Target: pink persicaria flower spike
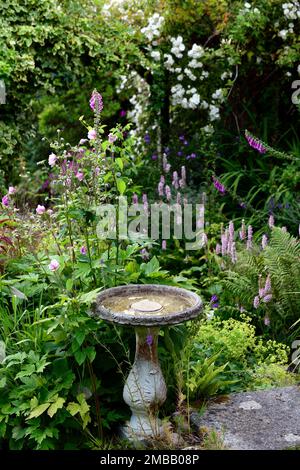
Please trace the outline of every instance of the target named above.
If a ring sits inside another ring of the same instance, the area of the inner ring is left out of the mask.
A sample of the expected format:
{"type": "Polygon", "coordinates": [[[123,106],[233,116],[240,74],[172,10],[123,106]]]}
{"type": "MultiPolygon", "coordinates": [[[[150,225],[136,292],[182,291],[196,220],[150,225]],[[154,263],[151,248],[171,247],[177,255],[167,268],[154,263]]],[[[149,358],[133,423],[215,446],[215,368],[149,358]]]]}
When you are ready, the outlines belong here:
{"type": "Polygon", "coordinates": [[[179,188],[179,180],[177,171],[175,171],[173,173],[172,180],[172,184],[176,190],[177,189],[179,188]]]}
{"type": "Polygon", "coordinates": [[[83,245],[80,249],[80,253],[83,255],[86,255],[87,253],[87,248],[84,246],[83,245]]]}
{"type": "Polygon", "coordinates": [[[6,195],[2,197],[2,202],[3,206],[8,207],[10,202],[9,196],[7,195],[6,195]]]}
{"type": "Polygon", "coordinates": [[[165,177],[162,175],[161,175],[159,184],[158,185],[158,192],[159,196],[163,196],[164,194],[165,177]]]}
{"type": "Polygon", "coordinates": [[[171,199],[171,190],[169,186],[167,184],[165,187],[165,194],[168,201],[172,200],[171,199]]]}
{"type": "Polygon", "coordinates": [[[167,244],[166,240],[162,240],[162,250],[166,250],[167,246],[167,244]]]}
{"type": "Polygon", "coordinates": [[[266,315],[264,318],[264,324],[267,326],[271,325],[270,324],[270,318],[266,315]]]}
{"type": "Polygon", "coordinates": [[[97,135],[97,133],[95,129],[92,129],[88,131],[88,138],[89,140],[93,140],[96,139],[97,135]]]}
{"type": "Polygon", "coordinates": [[[53,167],[53,165],[54,167],[57,161],[57,156],[53,153],[52,152],[49,156],[48,161],[49,166],[53,167]]]}
{"type": "Polygon", "coordinates": [[[12,186],[10,186],[8,190],[8,194],[11,195],[15,194],[16,192],[16,188],[12,186]]]}
{"type": "Polygon", "coordinates": [[[46,210],[45,206],[41,205],[38,205],[36,209],[36,213],[39,215],[40,215],[44,214],[46,210]]]}
{"type": "Polygon", "coordinates": [[[111,133],[109,133],[108,138],[109,143],[113,143],[117,140],[117,136],[116,136],[111,133]]]}
{"type": "Polygon", "coordinates": [[[142,197],[143,207],[145,212],[148,213],[148,203],[147,194],[143,194],[142,197]]]}
{"type": "Polygon", "coordinates": [[[263,302],[266,303],[270,302],[272,299],[272,294],[268,294],[263,298],[263,302]]]}
{"type": "Polygon", "coordinates": [[[259,296],[255,296],[254,300],[253,301],[253,305],[256,310],[258,308],[260,303],[260,299],[259,296]]]}
{"type": "Polygon", "coordinates": [[[249,225],[248,228],[247,244],[247,248],[248,250],[252,249],[253,230],[251,225],[249,225]]]}
{"type": "Polygon", "coordinates": [[[218,242],[216,246],[215,252],[217,255],[221,254],[222,248],[221,250],[221,246],[218,242]]]}
{"type": "Polygon", "coordinates": [[[265,294],[270,293],[271,293],[272,286],[271,285],[271,278],[269,274],[266,279],[264,290],[265,294]]]}
{"type": "Polygon", "coordinates": [[[246,238],[246,228],[244,218],[242,221],[241,231],[240,229],[239,236],[241,240],[245,240],[246,238]]]}
{"type": "Polygon", "coordinates": [[[262,243],[261,241],[262,247],[262,249],[265,249],[266,248],[268,243],[268,239],[266,235],[264,234],[262,237],[262,243]]]}
{"type": "Polygon", "coordinates": [[[99,113],[103,110],[103,100],[101,94],[95,90],[94,90],[90,99],[89,103],[92,110],[99,113]]]}
{"type": "Polygon", "coordinates": [[[132,197],[132,201],[133,205],[137,205],[139,201],[138,200],[138,196],[135,192],[132,197]]]}
{"type": "Polygon", "coordinates": [[[48,267],[49,267],[50,271],[55,272],[53,271],[57,271],[57,268],[58,270],[60,265],[59,262],[57,260],[54,259],[52,260],[51,261],[48,267]]]}
{"type": "Polygon", "coordinates": [[[275,223],[274,216],[272,215],[270,215],[268,222],[269,227],[272,229],[274,227],[275,223]]]}

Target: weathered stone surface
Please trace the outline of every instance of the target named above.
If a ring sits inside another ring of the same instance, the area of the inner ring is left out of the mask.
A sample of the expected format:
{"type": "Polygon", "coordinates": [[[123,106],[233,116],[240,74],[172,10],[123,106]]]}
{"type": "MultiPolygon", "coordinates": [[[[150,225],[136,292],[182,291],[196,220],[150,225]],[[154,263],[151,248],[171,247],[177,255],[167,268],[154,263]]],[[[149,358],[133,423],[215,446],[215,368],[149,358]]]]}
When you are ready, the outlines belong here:
{"type": "Polygon", "coordinates": [[[234,450],[282,450],[289,447],[300,446],[300,388],[295,386],[267,390],[232,394],[221,403],[212,403],[202,416],[194,412],[191,417],[192,424],[198,428],[214,429],[222,434],[226,448],[234,450]]]}

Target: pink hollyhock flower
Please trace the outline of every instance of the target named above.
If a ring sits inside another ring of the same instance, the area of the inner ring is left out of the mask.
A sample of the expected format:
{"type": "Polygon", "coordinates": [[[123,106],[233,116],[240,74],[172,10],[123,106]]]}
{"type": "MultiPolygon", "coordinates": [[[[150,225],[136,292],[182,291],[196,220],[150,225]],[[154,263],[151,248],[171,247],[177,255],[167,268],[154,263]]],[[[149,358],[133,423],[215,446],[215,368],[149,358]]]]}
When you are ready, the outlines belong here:
{"type": "Polygon", "coordinates": [[[116,136],[111,133],[110,132],[108,136],[108,140],[110,143],[114,143],[117,139],[117,136],[116,136]]]}
{"type": "Polygon", "coordinates": [[[82,181],[84,179],[84,175],[82,171],[80,170],[76,173],[75,177],[80,181],[82,181]]]}
{"type": "Polygon", "coordinates": [[[87,248],[84,246],[83,245],[80,249],[80,253],[83,255],[86,255],[87,253],[87,248]]]}
{"type": "Polygon", "coordinates": [[[54,211],[52,209],[48,209],[47,212],[50,216],[53,215],[54,211]]]}
{"type": "Polygon", "coordinates": [[[92,110],[100,113],[103,109],[103,100],[101,94],[95,90],[94,90],[91,96],[89,103],[92,110]]]}
{"type": "Polygon", "coordinates": [[[97,133],[95,129],[92,129],[88,131],[88,139],[92,140],[96,139],[97,135],[97,133]]]}
{"type": "Polygon", "coordinates": [[[81,145],[85,144],[88,140],[89,139],[80,139],[79,144],[80,145],[81,145]]]}
{"type": "Polygon", "coordinates": [[[46,210],[45,206],[41,205],[38,205],[36,209],[36,213],[39,215],[43,215],[41,214],[45,213],[46,210]]]}
{"type": "Polygon", "coordinates": [[[7,207],[9,206],[10,200],[8,195],[6,195],[2,197],[2,204],[7,207]]]}
{"type": "Polygon", "coordinates": [[[49,156],[48,160],[48,164],[52,167],[56,164],[57,158],[57,156],[53,153],[52,152],[49,156]]]}
{"type": "Polygon", "coordinates": [[[51,261],[48,267],[49,267],[49,268],[52,272],[56,271],[59,267],[60,266],[58,261],[54,259],[52,260],[51,261]]]}
{"type": "Polygon", "coordinates": [[[8,192],[9,195],[12,195],[16,193],[16,188],[12,186],[10,186],[8,192]]]}

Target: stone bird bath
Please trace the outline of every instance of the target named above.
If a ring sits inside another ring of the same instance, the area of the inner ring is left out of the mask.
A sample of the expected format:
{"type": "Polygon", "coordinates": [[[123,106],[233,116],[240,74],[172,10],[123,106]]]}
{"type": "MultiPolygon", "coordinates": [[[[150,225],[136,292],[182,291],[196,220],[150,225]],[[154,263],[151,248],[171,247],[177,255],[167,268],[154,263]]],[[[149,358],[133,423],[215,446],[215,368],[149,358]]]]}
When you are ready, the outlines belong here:
{"type": "Polygon", "coordinates": [[[160,326],[171,326],[197,317],[202,310],[202,301],[196,294],[181,288],[161,285],[148,285],[128,285],[108,289],[99,294],[94,305],[94,314],[107,321],[135,327],[136,336],[136,350],[134,363],[125,384],[123,394],[124,401],[128,404],[132,412],[131,420],[122,428],[123,436],[131,440],[141,440],[151,437],[158,437],[161,433],[161,426],[158,417],[159,406],[165,401],[167,389],[159,363],[157,347],[159,330],[160,326]]]}

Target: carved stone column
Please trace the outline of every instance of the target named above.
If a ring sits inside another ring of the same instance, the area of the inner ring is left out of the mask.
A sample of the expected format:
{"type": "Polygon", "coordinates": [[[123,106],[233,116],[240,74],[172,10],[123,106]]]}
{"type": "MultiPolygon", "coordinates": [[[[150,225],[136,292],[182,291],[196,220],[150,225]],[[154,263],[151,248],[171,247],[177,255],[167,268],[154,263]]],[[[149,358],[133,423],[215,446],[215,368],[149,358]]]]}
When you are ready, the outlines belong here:
{"type": "Polygon", "coordinates": [[[157,436],[161,434],[160,423],[158,416],[159,407],[165,402],[167,390],[158,359],[157,347],[159,328],[155,327],[136,327],[136,351],[134,363],[124,386],[123,397],[125,401],[131,409],[132,415],[130,420],[123,429],[124,436],[130,439],[140,439],[157,436]]]}

